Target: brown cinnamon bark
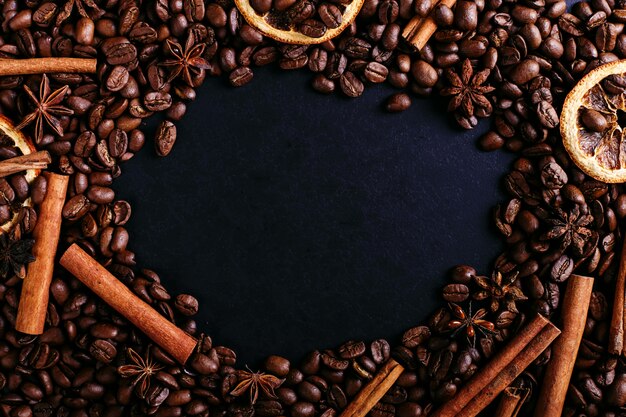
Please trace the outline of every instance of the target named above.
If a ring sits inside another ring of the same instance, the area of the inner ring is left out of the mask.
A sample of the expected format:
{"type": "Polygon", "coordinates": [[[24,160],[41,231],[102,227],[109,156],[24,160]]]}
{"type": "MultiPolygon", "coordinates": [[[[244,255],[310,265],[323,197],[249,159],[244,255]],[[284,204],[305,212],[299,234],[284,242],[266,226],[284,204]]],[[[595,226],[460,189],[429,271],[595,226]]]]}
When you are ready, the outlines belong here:
{"type": "Polygon", "coordinates": [[[542,387],[536,407],[534,417],[557,417],[561,415],[568,388],[585,326],[593,285],[593,278],[576,275],[572,275],[569,279],[562,307],[562,324],[563,332],[554,344],[550,361],[547,366],[542,387]]]}
{"type": "Polygon", "coordinates": [[[64,267],[98,296],[133,324],[183,365],[196,348],[197,340],[176,326],[130,291],[127,287],[106,270],[103,266],[91,257],[75,243],[63,254],[59,263],[64,267]]]}
{"type": "Polygon", "coordinates": [[[53,73],[96,73],[97,60],[84,58],[66,58],[52,57],[50,58],[9,59],[0,59],[0,76],[19,75],[53,73]]]}
{"type": "Polygon", "coordinates": [[[393,359],[390,359],[380,370],[376,375],[357,395],[349,405],[345,408],[340,417],[365,417],[369,412],[391,387],[404,370],[402,366],[393,359]]]}
{"type": "Polygon", "coordinates": [[[402,36],[405,40],[410,41],[416,34],[423,20],[423,18],[417,15],[411,18],[404,28],[402,32],[402,36]]]}
{"type": "MultiPolygon", "coordinates": [[[[437,29],[437,26],[432,16],[430,15],[422,19],[415,17],[411,20],[403,32],[403,37],[419,51],[425,46],[437,29]]],[[[441,0],[436,4],[441,4],[451,8],[456,4],[456,0],[441,0]]]]}
{"type": "Polygon", "coordinates": [[[55,257],[59,240],[62,218],[62,209],[65,202],[69,177],[52,173],[45,173],[48,182],[46,195],[41,205],[37,223],[33,232],[34,243],[33,252],[35,259],[28,267],[28,271],[23,283],[15,328],[20,332],[34,335],[43,333],[49,298],[49,288],[52,278],[55,257]]]}
{"type": "Polygon", "coordinates": [[[560,330],[550,322],[541,331],[498,375],[487,385],[456,415],[459,417],[474,417],[485,408],[533,362],[560,334],[560,330]]]}
{"type": "Polygon", "coordinates": [[[613,312],[610,328],[610,332],[608,352],[615,355],[619,355],[623,354],[624,344],[624,323],[625,319],[624,315],[625,311],[626,271],[626,244],[623,244],[620,261],[618,274],[616,280],[614,299],[613,312]]]}
{"type": "Polygon", "coordinates": [[[532,320],[485,366],[479,371],[473,377],[466,385],[461,388],[453,398],[433,413],[432,417],[451,417],[456,415],[493,380],[499,377],[501,372],[538,336],[543,329],[549,325],[554,327],[549,320],[539,314],[532,320]]]}
{"type": "Polygon", "coordinates": [[[51,155],[46,151],[39,151],[26,155],[20,156],[0,161],[0,178],[2,178],[19,172],[32,169],[45,169],[51,161],[51,155]]]}
{"type": "Polygon", "coordinates": [[[499,404],[493,417],[516,417],[530,392],[531,391],[527,388],[508,387],[503,392],[499,404]]]}

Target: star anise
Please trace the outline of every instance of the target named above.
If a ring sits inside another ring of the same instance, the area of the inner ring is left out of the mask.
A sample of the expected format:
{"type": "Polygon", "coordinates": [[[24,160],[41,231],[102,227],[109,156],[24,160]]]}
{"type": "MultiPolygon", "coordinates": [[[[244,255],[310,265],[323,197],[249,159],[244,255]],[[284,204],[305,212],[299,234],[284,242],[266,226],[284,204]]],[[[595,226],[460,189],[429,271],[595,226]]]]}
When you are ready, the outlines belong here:
{"type": "Polygon", "coordinates": [[[184,48],[177,42],[167,39],[166,42],[166,50],[172,57],[172,59],[165,60],[161,65],[172,68],[168,80],[170,82],[177,78],[182,74],[183,79],[189,86],[193,86],[193,78],[199,76],[201,71],[210,67],[208,61],[202,57],[206,44],[202,43],[194,44],[195,39],[190,32],[185,43],[184,48]]]}
{"type": "Polygon", "coordinates": [[[149,349],[146,355],[145,359],[131,348],[127,348],[127,353],[132,363],[118,367],[118,373],[124,378],[134,378],[133,385],[136,386],[138,396],[144,399],[150,387],[150,381],[151,377],[163,368],[152,361],[149,349]]]}
{"type": "Polygon", "coordinates": [[[239,383],[231,392],[232,395],[237,397],[249,392],[251,404],[255,404],[258,398],[259,390],[267,397],[275,400],[276,396],[274,390],[282,384],[284,380],[272,375],[259,372],[252,372],[248,367],[248,371],[240,370],[236,373],[239,383]]]}
{"type": "Polygon", "coordinates": [[[490,69],[483,69],[475,74],[470,60],[466,59],[463,63],[459,74],[453,68],[449,68],[446,72],[446,77],[451,86],[441,90],[441,95],[446,96],[452,96],[451,100],[448,107],[448,111],[459,111],[465,116],[469,117],[474,116],[476,107],[481,108],[481,114],[487,115],[491,113],[493,109],[491,103],[486,95],[496,89],[492,86],[484,85],[490,74],[490,69]]]}
{"type": "Polygon", "coordinates": [[[39,99],[27,85],[23,86],[35,108],[33,112],[25,116],[20,124],[15,129],[20,130],[34,121],[35,121],[35,139],[37,143],[40,143],[43,136],[43,127],[44,121],[54,130],[57,135],[63,136],[63,129],[60,121],[56,116],[68,116],[73,114],[73,111],[61,105],[69,90],[69,86],[65,85],[51,93],[48,77],[44,73],[40,84],[39,99]]]}
{"type": "Polygon", "coordinates": [[[17,239],[5,233],[0,235],[0,276],[3,278],[7,278],[9,273],[10,272],[16,275],[20,278],[24,278],[26,270],[25,266],[35,259],[31,252],[34,243],[33,239],[17,239]]]}
{"type": "Polygon", "coordinates": [[[467,337],[476,340],[476,329],[485,336],[488,334],[494,333],[495,325],[491,322],[484,319],[488,313],[487,309],[481,308],[472,315],[472,306],[470,302],[468,313],[460,306],[453,303],[449,303],[449,307],[455,319],[448,321],[448,329],[454,330],[451,337],[455,337],[460,331],[465,330],[467,337]]]}
{"type": "Polygon", "coordinates": [[[496,270],[492,274],[491,278],[484,276],[475,276],[474,278],[481,290],[475,293],[474,298],[480,301],[491,298],[490,309],[493,313],[500,308],[500,303],[504,303],[507,310],[514,313],[518,313],[516,305],[516,301],[522,301],[528,299],[523,293],[520,288],[515,285],[517,273],[510,276],[505,280],[501,272],[496,270]]]}
{"type": "Polygon", "coordinates": [[[586,227],[593,221],[593,216],[589,214],[582,214],[577,204],[573,209],[567,212],[559,208],[552,209],[556,217],[545,219],[550,228],[540,237],[545,240],[560,240],[560,250],[565,251],[571,244],[578,255],[582,254],[586,243],[593,235],[592,231],[586,227]]]}
{"type": "Polygon", "coordinates": [[[102,13],[101,9],[97,5],[94,0],[66,0],[61,10],[57,16],[56,23],[57,26],[61,25],[62,23],[70,17],[75,8],[82,17],[90,17],[85,7],[89,7],[99,14],[102,13]]]}

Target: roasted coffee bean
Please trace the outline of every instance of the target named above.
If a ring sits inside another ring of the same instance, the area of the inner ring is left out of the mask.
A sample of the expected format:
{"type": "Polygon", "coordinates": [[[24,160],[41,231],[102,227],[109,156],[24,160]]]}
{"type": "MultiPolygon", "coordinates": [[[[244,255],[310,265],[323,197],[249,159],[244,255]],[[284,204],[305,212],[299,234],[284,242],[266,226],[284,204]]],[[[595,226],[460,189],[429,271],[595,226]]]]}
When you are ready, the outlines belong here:
{"type": "Polygon", "coordinates": [[[419,326],[410,329],[405,332],[402,338],[402,343],[405,347],[410,348],[414,348],[428,340],[431,334],[430,329],[425,326],[419,326]]]}
{"type": "Polygon", "coordinates": [[[341,75],[340,80],[340,84],[342,92],[347,96],[354,98],[359,96],[363,93],[364,87],[363,83],[361,82],[355,74],[349,71],[346,71],[341,75]]]}
{"type": "Polygon", "coordinates": [[[317,74],[313,79],[312,83],[312,87],[317,91],[326,94],[332,93],[335,89],[335,83],[321,74],[317,74]]]}
{"type": "Polygon", "coordinates": [[[604,132],[608,127],[606,119],[601,113],[595,110],[591,109],[584,109],[581,113],[581,120],[585,127],[595,132],[604,132]]]}
{"type": "Polygon", "coordinates": [[[449,284],[444,287],[443,292],[443,297],[445,301],[450,302],[459,303],[465,301],[469,296],[469,289],[466,285],[462,284],[449,284]]]}
{"type": "Polygon", "coordinates": [[[407,110],[411,104],[411,100],[409,96],[405,93],[397,93],[391,96],[390,96],[386,104],[386,110],[390,112],[401,112],[407,110]]]}
{"type": "Polygon", "coordinates": [[[466,0],[462,0],[457,2],[454,14],[454,23],[460,30],[469,31],[476,29],[478,22],[478,13],[476,3],[473,1],[466,0]]]}
{"type": "Polygon", "coordinates": [[[167,109],[171,106],[172,102],[172,98],[170,94],[158,91],[154,92],[151,92],[146,95],[144,99],[144,104],[146,108],[150,111],[163,111],[167,109]]]}
{"type": "Polygon", "coordinates": [[[272,355],[267,357],[264,363],[264,366],[267,371],[277,376],[282,377],[286,377],[289,372],[291,366],[289,360],[280,356],[272,355]]]}
{"type": "Polygon", "coordinates": [[[97,360],[106,364],[111,363],[115,358],[117,354],[117,350],[113,344],[105,340],[101,339],[98,339],[90,344],[89,350],[90,354],[97,360]]]}
{"type": "Polygon", "coordinates": [[[436,23],[440,26],[445,27],[450,26],[454,23],[455,16],[454,12],[445,4],[437,4],[433,11],[433,17],[436,23]]]}
{"type": "Polygon", "coordinates": [[[253,78],[253,74],[252,70],[248,67],[238,67],[229,74],[229,81],[233,87],[240,87],[244,85],[249,83],[253,78]]]}
{"type": "Polygon", "coordinates": [[[315,413],[315,409],[314,405],[308,402],[296,402],[291,408],[291,413],[293,417],[314,417],[315,413]]]}
{"type": "Polygon", "coordinates": [[[377,62],[371,62],[366,65],[364,71],[364,75],[367,81],[374,83],[379,83],[384,82],[387,78],[389,72],[387,67],[377,62]]]}
{"type": "Polygon", "coordinates": [[[327,27],[332,29],[340,26],[342,22],[342,14],[340,9],[335,5],[331,3],[324,3],[319,6],[318,11],[319,16],[322,21],[327,27]]]}
{"type": "Polygon", "coordinates": [[[513,82],[519,85],[523,85],[530,81],[538,75],[540,71],[540,67],[538,63],[531,59],[526,59],[514,67],[510,74],[510,77],[513,82]]]}
{"type": "Polygon", "coordinates": [[[172,150],[176,140],[176,126],[169,121],[162,121],[159,125],[155,138],[156,152],[159,156],[167,156],[172,150]]]}

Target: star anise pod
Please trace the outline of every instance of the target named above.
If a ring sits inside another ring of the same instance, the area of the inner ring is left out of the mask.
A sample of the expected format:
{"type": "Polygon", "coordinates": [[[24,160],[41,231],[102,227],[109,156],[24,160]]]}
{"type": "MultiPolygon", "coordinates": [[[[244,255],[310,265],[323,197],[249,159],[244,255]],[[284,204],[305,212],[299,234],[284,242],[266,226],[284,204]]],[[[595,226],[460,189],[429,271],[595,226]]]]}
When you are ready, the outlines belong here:
{"type": "Polygon", "coordinates": [[[35,107],[33,112],[25,116],[16,129],[20,130],[34,121],[35,121],[35,142],[40,143],[43,136],[43,127],[44,121],[54,130],[57,135],[63,136],[63,129],[60,121],[56,116],[68,116],[73,114],[73,111],[61,105],[69,90],[69,86],[65,85],[51,93],[48,77],[44,73],[40,84],[39,99],[27,85],[24,85],[24,89],[35,107]]]}
{"type": "Polygon", "coordinates": [[[470,60],[466,59],[463,63],[459,74],[453,68],[449,68],[446,72],[446,77],[451,86],[441,90],[441,95],[446,96],[452,96],[448,108],[449,111],[460,111],[464,116],[469,117],[474,116],[476,107],[481,108],[481,114],[490,115],[493,109],[491,103],[486,95],[495,90],[493,86],[484,85],[490,74],[490,69],[483,69],[475,74],[470,60]]]}
{"type": "Polygon", "coordinates": [[[131,364],[122,365],[118,367],[118,373],[124,378],[134,378],[133,385],[136,386],[138,396],[144,399],[150,387],[150,378],[163,368],[152,361],[149,349],[148,350],[145,359],[131,348],[127,348],[128,357],[130,358],[131,364]]]}
{"type": "Polygon", "coordinates": [[[26,270],[25,266],[29,263],[35,260],[35,259],[31,252],[34,243],[34,239],[21,239],[12,237],[5,233],[0,235],[0,276],[3,278],[7,278],[10,272],[16,275],[20,278],[24,278],[26,270]]]}
{"type": "Polygon", "coordinates": [[[170,82],[177,78],[182,74],[183,79],[189,86],[193,86],[193,78],[199,76],[202,70],[208,69],[210,66],[207,60],[202,57],[206,44],[202,43],[194,44],[195,39],[190,32],[183,48],[178,42],[166,39],[166,51],[173,57],[161,63],[162,66],[171,67],[170,74],[168,80],[170,82]]]}
{"type": "Polygon", "coordinates": [[[474,298],[480,301],[490,298],[490,310],[495,313],[500,307],[500,303],[504,303],[507,310],[514,313],[518,313],[516,305],[516,301],[522,301],[528,299],[523,293],[520,288],[515,285],[517,273],[510,276],[505,280],[501,272],[496,270],[492,274],[491,278],[484,276],[475,276],[474,278],[481,290],[475,293],[474,298]]]}
{"type": "Polygon", "coordinates": [[[448,322],[448,328],[453,330],[452,337],[455,337],[460,331],[465,330],[467,337],[473,339],[474,343],[476,339],[476,329],[484,336],[494,333],[495,325],[487,320],[484,319],[488,313],[487,309],[481,308],[472,315],[472,306],[470,301],[469,309],[467,312],[460,306],[453,303],[449,303],[449,307],[454,317],[455,318],[448,322]]]}
{"type": "Polygon", "coordinates": [[[280,379],[276,376],[259,372],[252,372],[248,367],[248,371],[242,370],[237,371],[236,374],[238,378],[238,385],[231,391],[231,395],[238,397],[248,392],[250,396],[250,403],[255,404],[258,398],[259,390],[268,398],[276,399],[276,395],[274,391],[277,388],[283,383],[284,379],[280,379]]]}
{"type": "Polygon", "coordinates": [[[87,12],[86,7],[91,8],[95,13],[101,14],[102,12],[94,0],[66,0],[61,10],[57,16],[56,23],[57,26],[61,25],[62,23],[70,17],[75,8],[82,17],[90,17],[87,12]]]}
{"type": "Polygon", "coordinates": [[[593,216],[589,214],[582,214],[578,205],[575,205],[573,209],[567,212],[559,208],[553,208],[554,218],[549,218],[545,220],[548,224],[550,228],[540,237],[545,240],[560,240],[560,248],[563,252],[571,245],[574,249],[576,254],[581,255],[584,253],[584,248],[587,241],[593,236],[593,232],[586,227],[593,221],[593,216]]]}

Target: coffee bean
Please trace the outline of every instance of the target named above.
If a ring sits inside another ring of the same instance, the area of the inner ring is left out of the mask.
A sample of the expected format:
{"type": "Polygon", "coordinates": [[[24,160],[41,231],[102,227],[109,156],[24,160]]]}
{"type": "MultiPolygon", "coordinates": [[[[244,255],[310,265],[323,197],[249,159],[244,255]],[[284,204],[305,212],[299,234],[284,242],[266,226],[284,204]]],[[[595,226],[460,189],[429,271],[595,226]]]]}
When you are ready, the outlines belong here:
{"type": "Polygon", "coordinates": [[[459,303],[464,301],[468,298],[469,294],[469,290],[467,286],[463,284],[449,284],[444,287],[443,292],[443,297],[445,301],[450,302],[459,303]]]}
{"type": "Polygon", "coordinates": [[[291,413],[293,417],[313,417],[315,414],[315,409],[312,403],[306,402],[296,402],[291,408],[291,413]]]}
{"type": "Polygon", "coordinates": [[[457,2],[456,8],[454,14],[454,23],[460,30],[464,30],[468,31],[473,30],[477,27],[478,23],[478,15],[476,3],[474,1],[462,0],[457,2]]]}
{"type": "Polygon", "coordinates": [[[336,5],[329,3],[324,3],[319,6],[318,11],[319,16],[322,21],[327,27],[332,29],[340,26],[342,22],[342,14],[340,9],[336,5]]]}
{"type": "Polygon", "coordinates": [[[289,372],[291,366],[289,360],[280,356],[272,355],[267,357],[264,363],[264,366],[267,371],[277,376],[282,377],[286,377],[289,372]]]}
{"type": "Polygon", "coordinates": [[[355,74],[349,71],[346,71],[341,75],[340,80],[340,86],[342,91],[346,96],[354,98],[359,96],[363,93],[364,87],[363,83],[358,79],[355,74]]]}
{"type": "Polygon", "coordinates": [[[167,156],[171,151],[175,143],[176,139],[176,128],[174,124],[169,121],[164,121],[159,124],[155,138],[155,142],[157,155],[162,156],[167,156]]]}
{"type": "Polygon", "coordinates": [[[107,364],[113,361],[117,354],[117,350],[113,344],[105,340],[101,339],[98,339],[90,344],[89,350],[90,354],[97,360],[107,364]]]}
{"type": "Polygon", "coordinates": [[[299,28],[300,32],[309,37],[316,38],[320,38],[325,34],[327,30],[327,26],[321,21],[314,19],[306,19],[300,24],[299,28]]]}
{"type": "Polygon", "coordinates": [[[377,62],[369,62],[366,66],[364,70],[364,76],[367,81],[374,83],[380,83],[385,81],[387,77],[389,72],[387,67],[377,62]]]}
{"type": "Polygon", "coordinates": [[[335,89],[335,83],[321,74],[317,74],[313,79],[312,83],[312,87],[317,91],[326,94],[332,93],[335,89]]]}
{"type": "Polygon", "coordinates": [[[236,87],[240,87],[244,85],[249,83],[253,78],[253,74],[252,70],[248,67],[238,67],[229,74],[229,80],[232,86],[236,87]]]}
{"type": "Polygon", "coordinates": [[[535,61],[530,59],[526,59],[514,67],[510,74],[511,80],[515,83],[521,85],[525,84],[531,80],[539,74],[540,70],[539,64],[535,61]]]}
{"type": "Polygon", "coordinates": [[[423,87],[433,87],[437,82],[439,78],[436,71],[430,64],[425,61],[421,60],[416,60],[413,64],[411,68],[411,72],[415,81],[419,85],[423,87]]]}

